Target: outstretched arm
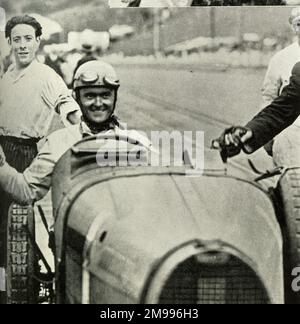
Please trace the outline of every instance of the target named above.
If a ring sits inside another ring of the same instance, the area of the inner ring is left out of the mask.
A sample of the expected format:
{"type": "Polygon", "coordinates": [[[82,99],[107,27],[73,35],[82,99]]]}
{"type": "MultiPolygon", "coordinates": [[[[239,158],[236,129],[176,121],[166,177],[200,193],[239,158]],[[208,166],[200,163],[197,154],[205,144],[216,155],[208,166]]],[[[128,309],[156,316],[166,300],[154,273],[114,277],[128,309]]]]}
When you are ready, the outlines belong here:
{"type": "Polygon", "coordinates": [[[249,145],[255,150],[263,146],[295,121],[300,114],[300,63],[297,63],[292,72],[292,76],[290,80],[290,84],[284,88],[282,94],[278,97],[268,106],[264,109],[245,126],[253,131],[253,137],[249,145]]]}
{"type": "Polygon", "coordinates": [[[43,87],[42,97],[46,104],[57,112],[60,116],[63,123],[66,127],[72,124],[79,124],[81,116],[80,108],[77,103],[73,98],[62,78],[53,71],[49,76],[43,87]]]}
{"type": "Polygon", "coordinates": [[[51,178],[56,161],[55,157],[52,152],[48,141],[46,143],[39,154],[29,167],[24,173],[20,173],[9,165],[5,160],[5,156],[1,147],[0,150],[0,172],[0,187],[17,203],[25,205],[33,203],[43,198],[48,192],[51,185],[51,178]]]}
{"type": "Polygon", "coordinates": [[[232,157],[240,153],[242,147],[246,153],[252,153],[267,143],[286,128],[292,124],[296,120],[300,114],[300,63],[297,63],[292,72],[292,76],[290,80],[290,84],[284,88],[282,94],[278,97],[268,106],[257,115],[244,127],[233,127],[226,129],[220,137],[212,143],[218,142],[225,161],[228,157],[232,157]]]}

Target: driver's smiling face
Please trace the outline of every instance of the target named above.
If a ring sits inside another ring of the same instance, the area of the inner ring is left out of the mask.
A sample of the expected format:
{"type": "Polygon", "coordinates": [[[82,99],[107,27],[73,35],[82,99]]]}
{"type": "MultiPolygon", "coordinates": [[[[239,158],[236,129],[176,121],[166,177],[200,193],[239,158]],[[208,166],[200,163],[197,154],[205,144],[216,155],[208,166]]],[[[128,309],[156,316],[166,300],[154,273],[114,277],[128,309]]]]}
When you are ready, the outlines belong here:
{"type": "Polygon", "coordinates": [[[112,89],[104,87],[90,87],[88,88],[83,88],[79,90],[79,96],[81,108],[83,114],[88,121],[96,124],[100,124],[104,122],[110,118],[113,113],[114,109],[115,101],[115,91],[112,89]]]}

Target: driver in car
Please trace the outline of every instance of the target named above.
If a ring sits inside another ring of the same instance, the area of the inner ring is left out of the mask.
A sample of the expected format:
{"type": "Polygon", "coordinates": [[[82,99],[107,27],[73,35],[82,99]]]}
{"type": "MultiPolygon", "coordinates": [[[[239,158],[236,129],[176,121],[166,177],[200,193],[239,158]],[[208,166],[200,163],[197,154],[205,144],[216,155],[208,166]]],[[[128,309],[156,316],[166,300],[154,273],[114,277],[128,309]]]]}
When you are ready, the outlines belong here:
{"type": "Polygon", "coordinates": [[[239,126],[234,126],[226,129],[216,142],[219,143],[219,148],[225,157],[232,157],[239,154],[243,150],[246,154],[251,154],[273,139],[277,135],[282,132],[281,136],[276,139],[273,149],[273,155],[274,163],[278,166],[282,166],[291,167],[300,166],[300,127],[290,127],[295,121],[300,114],[300,62],[293,67],[290,82],[283,90],[280,96],[277,98],[250,121],[245,127],[239,126]]]}
{"type": "Polygon", "coordinates": [[[81,109],[82,113],[82,119],[80,124],[70,126],[52,133],[46,140],[44,145],[31,165],[26,169],[24,173],[20,173],[9,165],[5,160],[5,156],[0,145],[0,187],[9,194],[16,203],[23,204],[31,204],[43,198],[47,193],[51,186],[52,173],[57,162],[63,154],[75,144],[85,137],[100,134],[112,134],[128,136],[135,139],[149,149],[151,145],[149,140],[134,130],[126,130],[114,114],[117,100],[117,95],[120,84],[116,73],[112,66],[106,63],[99,61],[90,61],[79,67],[74,77],[73,84],[73,94],[81,109]]]}

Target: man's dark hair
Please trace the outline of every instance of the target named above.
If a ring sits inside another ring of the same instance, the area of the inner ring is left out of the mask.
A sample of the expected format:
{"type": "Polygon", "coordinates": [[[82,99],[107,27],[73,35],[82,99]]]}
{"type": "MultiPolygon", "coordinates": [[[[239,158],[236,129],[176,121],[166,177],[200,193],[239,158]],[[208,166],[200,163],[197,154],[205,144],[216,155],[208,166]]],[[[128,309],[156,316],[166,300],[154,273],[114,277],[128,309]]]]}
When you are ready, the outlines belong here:
{"type": "Polygon", "coordinates": [[[30,16],[26,15],[22,16],[16,16],[10,19],[7,23],[5,29],[5,36],[6,38],[10,38],[11,36],[11,32],[14,27],[20,24],[24,24],[32,26],[35,30],[35,34],[37,38],[38,37],[42,35],[42,27],[38,21],[34,18],[30,16]]]}

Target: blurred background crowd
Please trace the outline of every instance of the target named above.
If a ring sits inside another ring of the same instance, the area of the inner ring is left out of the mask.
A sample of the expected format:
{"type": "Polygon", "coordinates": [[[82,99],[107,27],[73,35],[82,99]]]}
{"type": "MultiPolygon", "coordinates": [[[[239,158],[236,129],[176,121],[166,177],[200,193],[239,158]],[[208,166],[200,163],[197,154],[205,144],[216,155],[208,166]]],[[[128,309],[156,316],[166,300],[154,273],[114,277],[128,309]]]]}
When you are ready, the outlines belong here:
{"type": "MultiPolygon", "coordinates": [[[[282,7],[209,7],[198,10],[189,8],[150,9],[146,8],[129,10],[117,9],[112,10],[108,8],[106,0],[86,0],[84,7],[79,0],[68,1],[64,0],[21,0],[14,2],[6,0],[0,0],[0,6],[4,9],[0,10],[0,58],[1,76],[6,71],[9,65],[14,62],[3,34],[5,21],[14,15],[27,13],[36,18],[43,25],[43,37],[38,59],[50,66],[70,85],[74,72],[79,60],[97,59],[101,57],[114,64],[182,64],[215,65],[227,67],[266,67],[271,57],[281,49],[292,43],[295,36],[288,21],[291,8],[286,6],[282,7]]],[[[256,4],[254,0],[250,3],[256,4]]]]}

